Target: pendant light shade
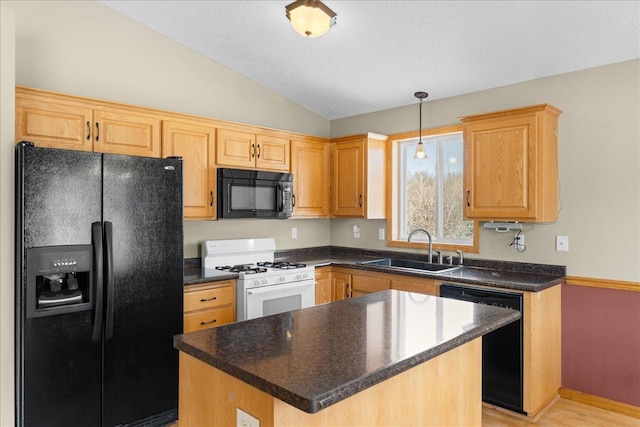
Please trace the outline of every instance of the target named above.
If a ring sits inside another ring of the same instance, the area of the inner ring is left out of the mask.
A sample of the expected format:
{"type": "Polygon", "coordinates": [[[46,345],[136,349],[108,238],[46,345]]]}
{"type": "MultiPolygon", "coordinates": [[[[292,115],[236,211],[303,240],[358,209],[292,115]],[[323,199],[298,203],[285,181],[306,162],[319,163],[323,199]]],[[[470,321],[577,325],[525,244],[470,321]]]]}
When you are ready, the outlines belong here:
{"type": "Polygon", "coordinates": [[[298,0],[286,6],[286,15],[295,30],[302,35],[307,37],[314,38],[322,35],[328,31],[331,26],[335,25],[337,18],[337,14],[319,0],[298,0]]]}
{"type": "Polygon", "coordinates": [[[428,158],[425,150],[424,145],[421,139],[422,133],[422,104],[424,99],[428,97],[428,93],[421,91],[414,93],[414,96],[420,100],[419,113],[419,141],[416,147],[416,150],[414,155],[414,159],[421,159],[428,158]]]}

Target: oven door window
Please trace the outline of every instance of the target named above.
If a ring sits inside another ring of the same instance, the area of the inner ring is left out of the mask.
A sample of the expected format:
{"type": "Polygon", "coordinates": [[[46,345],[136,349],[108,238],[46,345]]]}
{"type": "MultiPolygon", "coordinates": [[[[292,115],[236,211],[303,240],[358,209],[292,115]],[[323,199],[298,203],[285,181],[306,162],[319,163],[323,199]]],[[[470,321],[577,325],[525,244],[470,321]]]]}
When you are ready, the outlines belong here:
{"type": "Polygon", "coordinates": [[[303,281],[292,284],[287,284],[248,289],[246,291],[246,309],[247,319],[251,319],[313,306],[315,303],[315,281],[303,281]]]}

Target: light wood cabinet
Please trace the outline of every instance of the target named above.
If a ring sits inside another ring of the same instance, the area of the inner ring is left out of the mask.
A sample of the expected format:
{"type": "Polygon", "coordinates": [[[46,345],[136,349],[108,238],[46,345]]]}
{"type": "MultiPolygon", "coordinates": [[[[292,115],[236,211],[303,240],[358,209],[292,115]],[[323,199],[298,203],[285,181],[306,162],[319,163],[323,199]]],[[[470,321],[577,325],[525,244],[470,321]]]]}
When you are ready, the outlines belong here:
{"type": "Polygon", "coordinates": [[[236,285],[235,280],[228,280],[224,281],[213,282],[197,285],[192,285],[185,287],[184,294],[184,333],[210,328],[233,322],[236,320],[236,285]]]}
{"type": "Polygon", "coordinates": [[[315,278],[316,282],[315,289],[315,305],[331,302],[333,301],[333,288],[331,274],[331,267],[321,267],[315,269],[315,278]]]}
{"type": "Polygon", "coordinates": [[[386,177],[386,136],[369,133],[365,135],[358,135],[331,140],[334,142],[332,186],[332,215],[338,217],[353,217],[373,219],[386,217],[386,191],[385,187],[386,177]]]}
{"type": "Polygon", "coordinates": [[[152,157],[161,157],[161,121],[160,117],[138,112],[134,109],[119,110],[109,109],[95,109],[94,114],[94,136],[93,151],[97,152],[115,154],[123,154],[152,157]]]}
{"type": "Polygon", "coordinates": [[[65,104],[52,98],[33,99],[22,97],[17,88],[16,93],[16,142],[25,141],[32,141],[40,147],[68,149],[72,150],[93,151],[92,131],[93,127],[93,113],[91,109],[81,106],[65,104]]]}
{"type": "Polygon", "coordinates": [[[39,91],[17,87],[16,92],[16,143],[24,140],[33,142],[38,146],[42,147],[155,157],[161,157],[160,116],[141,108],[99,102],[66,95],[39,91]]]}
{"type": "Polygon", "coordinates": [[[397,276],[390,278],[391,285],[391,289],[424,294],[438,296],[439,294],[439,288],[440,282],[439,280],[405,276],[397,276]]]}
{"type": "Polygon", "coordinates": [[[332,270],[331,278],[333,287],[333,300],[337,301],[352,297],[351,296],[351,274],[345,273],[341,271],[336,271],[332,270]]]}
{"type": "Polygon", "coordinates": [[[294,217],[330,217],[330,165],[331,145],[325,142],[294,140],[291,143],[291,170],[294,176],[293,184],[294,188],[294,217]]]}
{"type": "Polygon", "coordinates": [[[216,199],[215,138],[215,129],[196,122],[182,122],[165,120],[162,124],[162,151],[165,156],[180,156],[183,160],[183,189],[184,215],[185,219],[216,219],[216,199]]]}
{"type": "Polygon", "coordinates": [[[269,135],[257,135],[253,133],[235,130],[225,129],[218,129],[217,138],[217,151],[216,162],[219,166],[277,171],[286,172],[290,171],[290,140],[269,135]]]}
{"type": "Polygon", "coordinates": [[[368,273],[361,270],[352,270],[352,289],[351,296],[355,297],[371,293],[390,289],[390,280],[388,276],[376,273],[368,273]]]}
{"type": "Polygon", "coordinates": [[[553,222],[557,216],[558,183],[557,170],[557,121],[561,111],[548,104],[534,106],[492,113],[461,117],[460,121],[464,123],[465,157],[464,179],[465,187],[464,219],[497,220],[537,222],[553,222]]]}

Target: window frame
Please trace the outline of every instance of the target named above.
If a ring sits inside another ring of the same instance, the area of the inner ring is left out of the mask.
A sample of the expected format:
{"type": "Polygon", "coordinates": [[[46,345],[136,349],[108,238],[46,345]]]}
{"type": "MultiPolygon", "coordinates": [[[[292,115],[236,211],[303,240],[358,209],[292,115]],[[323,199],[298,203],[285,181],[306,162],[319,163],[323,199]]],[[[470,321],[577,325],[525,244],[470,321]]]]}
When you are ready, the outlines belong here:
{"type": "MultiPolygon", "coordinates": [[[[428,248],[428,242],[412,241],[400,240],[398,229],[399,216],[396,212],[400,197],[398,190],[399,186],[398,180],[399,156],[399,151],[398,147],[399,143],[411,139],[419,138],[421,132],[417,131],[408,132],[390,135],[387,144],[387,183],[386,187],[387,205],[386,226],[387,230],[386,237],[386,246],[393,247],[424,250],[428,248]]],[[[438,242],[433,242],[433,249],[436,250],[454,252],[458,250],[468,253],[479,253],[480,228],[478,220],[473,220],[473,243],[468,245],[438,242]]],[[[422,129],[422,137],[426,137],[463,132],[463,124],[426,129],[422,129]]],[[[463,175],[467,166],[463,165],[463,175]]]]}

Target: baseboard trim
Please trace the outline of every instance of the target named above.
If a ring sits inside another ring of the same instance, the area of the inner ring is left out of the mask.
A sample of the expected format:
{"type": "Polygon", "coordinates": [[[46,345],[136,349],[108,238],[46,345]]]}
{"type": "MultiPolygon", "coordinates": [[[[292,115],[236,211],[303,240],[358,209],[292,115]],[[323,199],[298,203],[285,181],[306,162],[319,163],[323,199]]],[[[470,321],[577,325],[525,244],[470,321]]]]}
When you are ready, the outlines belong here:
{"type": "Polygon", "coordinates": [[[613,280],[574,276],[567,276],[564,282],[568,285],[592,287],[610,289],[629,291],[636,292],[640,292],[640,282],[613,280]]]}
{"type": "Polygon", "coordinates": [[[562,387],[557,391],[561,397],[574,401],[625,415],[640,419],[640,407],[625,403],[586,393],[562,387]]]}

